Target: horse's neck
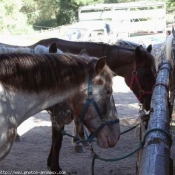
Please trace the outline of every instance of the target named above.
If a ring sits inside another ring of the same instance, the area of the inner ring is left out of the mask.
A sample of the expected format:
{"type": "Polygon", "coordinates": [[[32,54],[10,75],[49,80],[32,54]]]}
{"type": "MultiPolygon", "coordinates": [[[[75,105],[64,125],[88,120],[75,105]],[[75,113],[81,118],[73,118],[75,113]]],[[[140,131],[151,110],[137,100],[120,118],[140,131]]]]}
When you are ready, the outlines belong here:
{"type": "MultiPolygon", "coordinates": [[[[94,56],[99,57],[106,56],[104,55],[104,51],[105,47],[104,44],[98,43],[82,42],[78,42],[68,41],[59,39],[55,39],[52,41],[55,41],[58,47],[61,51],[75,54],[78,54],[82,51],[80,50],[86,49],[87,53],[91,56],[94,56]]],[[[45,44],[47,45],[46,42],[45,44]]]]}
{"type": "Polygon", "coordinates": [[[38,93],[29,93],[31,94],[16,92],[10,92],[5,90],[0,92],[0,98],[4,100],[2,101],[0,101],[0,116],[11,117],[15,119],[15,122],[18,127],[23,121],[24,121],[28,118],[41,111],[46,109],[71,97],[77,92],[77,89],[70,89],[70,90],[64,93],[52,93],[46,92],[38,93]]]}
{"type": "Polygon", "coordinates": [[[120,47],[112,47],[112,45],[109,51],[108,57],[106,61],[107,61],[107,65],[111,68],[111,70],[117,74],[118,75],[124,77],[128,69],[129,68],[133,67],[134,58],[135,54],[134,51],[128,50],[129,49],[124,49],[120,47]]]}
{"type": "Polygon", "coordinates": [[[86,49],[86,50],[90,56],[94,56],[99,57],[105,56],[107,57],[106,61],[109,67],[116,73],[121,76],[124,76],[124,68],[133,61],[133,58],[134,52],[133,52],[129,50],[120,48],[121,47],[107,45],[107,44],[98,43],[80,42],[74,42],[62,40],[57,39],[57,46],[64,52],[70,52],[76,54],[78,54],[82,49],[86,49]]]}

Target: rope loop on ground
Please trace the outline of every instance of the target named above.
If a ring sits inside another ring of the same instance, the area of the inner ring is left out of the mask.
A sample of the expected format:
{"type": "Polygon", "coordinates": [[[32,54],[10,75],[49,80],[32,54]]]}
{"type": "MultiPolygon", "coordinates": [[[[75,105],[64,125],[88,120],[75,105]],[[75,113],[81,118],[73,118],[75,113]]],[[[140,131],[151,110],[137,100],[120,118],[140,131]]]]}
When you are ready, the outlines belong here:
{"type": "Polygon", "coordinates": [[[95,153],[94,152],[91,166],[91,175],[94,175],[94,171],[95,159],[98,159],[104,161],[118,161],[129,157],[135,153],[137,152],[144,147],[146,139],[147,136],[151,133],[157,131],[164,133],[168,139],[171,145],[172,143],[172,139],[170,134],[166,131],[160,128],[155,128],[148,130],[145,134],[142,141],[140,143],[138,147],[139,148],[137,148],[133,151],[132,152],[125,155],[121,157],[117,158],[112,158],[106,159],[108,158],[103,158],[99,156],[95,153]]]}

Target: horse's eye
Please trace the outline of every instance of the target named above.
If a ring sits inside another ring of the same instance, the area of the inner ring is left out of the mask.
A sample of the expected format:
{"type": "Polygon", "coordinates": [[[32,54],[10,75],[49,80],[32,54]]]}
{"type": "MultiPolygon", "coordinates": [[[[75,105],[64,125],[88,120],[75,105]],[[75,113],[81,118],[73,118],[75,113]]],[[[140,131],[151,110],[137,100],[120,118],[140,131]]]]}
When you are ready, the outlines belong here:
{"type": "Polygon", "coordinates": [[[99,79],[98,82],[99,85],[103,85],[103,80],[101,79],[99,79]]]}
{"type": "Polygon", "coordinates": [[[107,95],[111,95],[111,91],[109,89],[106,93],[107,95]]]}
{"type": "Polygon", "coordinates": [[[107,89],[106,91],[105,89],[106,96],[109,97],[112,95],[112,90],[111,89],[107,89]]]}

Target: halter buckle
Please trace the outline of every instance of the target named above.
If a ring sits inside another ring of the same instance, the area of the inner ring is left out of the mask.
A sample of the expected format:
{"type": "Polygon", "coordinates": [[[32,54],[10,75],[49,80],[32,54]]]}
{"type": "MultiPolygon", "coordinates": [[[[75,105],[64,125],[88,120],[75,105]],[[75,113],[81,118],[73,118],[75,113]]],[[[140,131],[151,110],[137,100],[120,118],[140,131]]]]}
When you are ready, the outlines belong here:
{"type": "Polygon", "coordinates": [[[91,100],[93,98],[93,94],[88,94],[87,97],[88,100],[91,100]]]}
{"type": "Polygon", "coordinates": [[[107,120],[103,119],[101,120],[102,124],[105,124],[107,122],[105,121],[107,120]]]}
{"type": "Polygon", "coordinates": [[[132,74],[133,76],[137,76],[137,71],[133,71],[132,74]]]}
{"type": "Polygon", "coordinates": [[[142,95],[144,94],[144,90],[139,90],[139,94],[142,95]]]}

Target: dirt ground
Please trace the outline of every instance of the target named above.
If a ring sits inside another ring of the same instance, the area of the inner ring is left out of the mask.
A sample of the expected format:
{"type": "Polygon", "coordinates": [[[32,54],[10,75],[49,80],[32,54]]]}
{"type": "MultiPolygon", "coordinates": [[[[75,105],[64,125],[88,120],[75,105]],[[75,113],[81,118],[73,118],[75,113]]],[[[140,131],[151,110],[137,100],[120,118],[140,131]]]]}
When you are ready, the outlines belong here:
{"type": "MultiPolygon", "coordinates": [[[[33,116],[27,120],[18,128],[18,132],[21,136],[22,140],[21,142],[14,142],[12,149],[9,154],[4,160],[0,162],[0,171],[38,171],[38,175],[42,170],[47,174],[48,169],[46,163],[48,154],[49,154],[51,142],[51,124],[49,116],[46,111],[43,111],[33,116]]],[[[119,117],[120,118],[121,130],[125,130],[134,125],[138,122],[138,113],[139,107],[138,102],[133,94],[125,84],[123,78],[119,77],[113,78],[114,84],[113,88],[114,92],[115,101],[119,117]]],[[[91,175],[91,165],[92,159],[91,154],[87,146],[85,149],[85,153],[75,153],[74,149],[71,142],[71,138],[67,136],[64,136],[63,143],[61,151],[60,159],[60,163],[62,170],[66,172],[66,175],[91,175]]],[[[138,128],[132,131],[131,131],[126,134],[122,135],[117,145],[113,148],[107,149],[108,150],[100,149],[94,142],[93,145],[94,149],[97,154],[102,157],[106,158],[110,158],[121,157],[129,153],[137,147],[139,143],[138,134],[140,129],[138,128]]],[[[133,156],[117,162],[104,162],[100,160],[96,160],[95,167],[95,175],[135,175],[136,169],[136,153],[133,156]]],[[[66,126],[66,131],[71,134],[73,130],[73,124],[71,124],[66,126]]],[[[175,160],[175,154],[172,150],[172,156],[175,160]]],[[[173,145],[172,149],[175,150],[173,145]]]]}

